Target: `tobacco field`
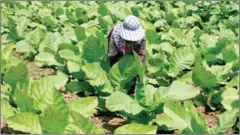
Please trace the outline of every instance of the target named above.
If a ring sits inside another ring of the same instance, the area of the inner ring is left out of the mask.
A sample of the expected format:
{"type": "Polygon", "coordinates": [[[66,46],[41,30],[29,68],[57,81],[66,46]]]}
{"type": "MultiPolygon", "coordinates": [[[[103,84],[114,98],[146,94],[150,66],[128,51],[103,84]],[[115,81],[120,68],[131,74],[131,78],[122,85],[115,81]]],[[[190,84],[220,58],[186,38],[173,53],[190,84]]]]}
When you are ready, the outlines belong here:
{"type": "Polygon", "coordinates": [[[107,1],[103,2],[97,1],[65,1],[51,2],[29,1],[1,1],[1,133],[60,134],[189,134],[239,134],[239,54],[239,2],[235,1],[176,1],[107,1]],[[137,54],[124,56],[111,69],[108,58],[108,44],[107,35],[114,25],[121,22],[127,15],[134,15],[138,17],[145,31],[147,42],[146,50],[147,54],[145,66],[141,66],[141,59],[137,54]],[[137,80],[136,90],[134,94],[128,94],[136,76],[137,80]]]}

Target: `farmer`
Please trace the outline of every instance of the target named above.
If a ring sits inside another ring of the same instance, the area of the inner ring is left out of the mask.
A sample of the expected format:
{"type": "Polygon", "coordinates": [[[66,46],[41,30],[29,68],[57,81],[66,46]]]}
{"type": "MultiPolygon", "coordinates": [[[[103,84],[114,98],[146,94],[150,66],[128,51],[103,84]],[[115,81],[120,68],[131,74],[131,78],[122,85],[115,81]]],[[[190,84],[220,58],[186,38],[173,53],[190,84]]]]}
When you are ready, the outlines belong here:
{"type": "Polygon", "coordinates": [[[143,66],[145,64],[146,50],[146,42],[144,29],[142,27],[136,16],[130,15],[125,18],[123,23],[118,24],[114,26],[114,27],[110,32],[108,38],[108,44],[109,48],[108,49],[108,54],[111,67],[112,66],[123,56],[127,54],[133,54],[133,50],[134,51],[142,58],[142,62],[143,66]]]}
{"type": "MultiPolygon", "coordinates": [[[[130,15],[125,18],[123,22],[114,26],[111,30],[108,36],[108,54],[111,68],[122,56],[129,54],[133,54],[133,50],[134,51],[141,57],[142,61],[142,65],[145,65],[146,53],[146,42],[144,29],[142,27],[136,16],[130,15]]],[[[135,89],[136,81],[136,77],[134,83],[128,94],[130,94],[134,93],[135,89]]]]}

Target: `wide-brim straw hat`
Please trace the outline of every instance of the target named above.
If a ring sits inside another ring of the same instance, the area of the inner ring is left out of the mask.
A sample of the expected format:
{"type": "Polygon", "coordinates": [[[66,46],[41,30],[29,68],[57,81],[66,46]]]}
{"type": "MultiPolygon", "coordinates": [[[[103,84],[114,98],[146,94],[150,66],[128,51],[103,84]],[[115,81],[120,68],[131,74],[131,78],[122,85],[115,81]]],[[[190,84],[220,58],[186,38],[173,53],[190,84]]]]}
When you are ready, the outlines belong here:
{"type": "Polygon", "coordinates": [[[142,39],[145,35],[145,32],[140,23],[137,17],[132,15],[128,16],[124,19],[124,21],[120,26],[120,35],[124,40],[133,41],[138,41],[142,39]]]}

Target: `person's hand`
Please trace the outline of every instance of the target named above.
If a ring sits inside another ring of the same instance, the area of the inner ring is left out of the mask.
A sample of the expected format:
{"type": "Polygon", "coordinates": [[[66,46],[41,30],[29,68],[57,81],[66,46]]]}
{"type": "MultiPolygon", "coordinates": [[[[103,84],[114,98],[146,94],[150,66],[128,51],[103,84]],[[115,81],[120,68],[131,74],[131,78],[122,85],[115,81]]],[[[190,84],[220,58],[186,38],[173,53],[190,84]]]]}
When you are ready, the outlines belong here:
{"type": "Polygon", "coordinates": [[[125,56],[125,45],[123,45],[119,50],[121,55],[124,56],[125,56]]]}
{"type": "Polygon", "coordinates": [[[122,56],[125,56],[125,52],[121,50],[120,53],[122,56]]]}

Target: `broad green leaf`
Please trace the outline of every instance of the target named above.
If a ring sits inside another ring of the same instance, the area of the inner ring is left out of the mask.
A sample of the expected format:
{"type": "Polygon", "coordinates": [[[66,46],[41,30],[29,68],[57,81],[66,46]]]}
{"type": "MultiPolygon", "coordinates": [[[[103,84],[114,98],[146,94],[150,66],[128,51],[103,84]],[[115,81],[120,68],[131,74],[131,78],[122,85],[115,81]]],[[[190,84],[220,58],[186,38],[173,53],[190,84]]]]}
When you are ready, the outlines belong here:
{"type": "Polygon", "coordinates": [[[229,75],[232,71],[233,64],[231,63],[225,63],[227,64],[223,66],[217,65],[212,65],[209,70],[216,76],[218,82],[225,83],[225,82],[229,77],[229,75]]]}
{"type": "Polygon", "coordinates": [[[5,120],[6,119],[9,117],[13,116],[18,112],[17,109],[11,106],[8,100],[4,99],[1,99],[1,114],[5,120]]]}
{"type": "Polygon", "coordinates": [[[203,34],[202,34],[199,39],[200,41],[199,40],[199,44],[202,48],[206,48],[215,47],[218,40],[218,37],[213,35],[203,34]]]}
{"type": "Polygon", "coordinates": [[[206,126],[202,125],[199,123],[198,122],[195,118],[191,118],[190,124],[190,128],[188,127],[182,130],[181,134],[209,134],[208,129],[206,126]]]}
{"type": "Polygon", "coordinates": [[[87,134],[104,134],[104,130],[100,127],[99,127],[88,118],[87,118],[83,116],[77,112],[72,111],[71,113],[70,111],[70,117],[71,121],[69,121],[69,123],[66,128],[64,132],[62,133],[74,134],[78,133],[87,134]]]}
{"type": "Polygon", "coordinates": [[[134,115],[138,114],[142,111],[143,111],[144,108],[137,103],[137,101],[136,101],[127,95],[121,92],[117,91],[113,93],[106,99],[106,105],[107,109],[108,109],[113,112],[120,111],[122,111],[126,113],[134,115]]]}
{"type": "Polygon", "coordinates": [[[217,56],[213,54],[208,54],[207,56],[206,54],[204,60],[206,60],[206,62],[211,63],[215,63],[217,60],[217,56]]]}
{"type": "Polygon", "coordinates": [[[109,25],[108,27],[110,27],[114,24],[113,23],[112,19],[110,15],[107,15],[102,18],[107,21],[109,25]]]}
{"type": "Polygon", "coordinates": [[[110,25],[108,21],[101,16],[98,17],[99,24],[101,28],[106,30],[107,29],[108,29],[110,25]]]}
{"type": "Polygon", "coordinates": [[[192,71],[190,71],[184,74],[178,78],[179,81],[184,82],[193,83],[192,80],[192,71]]]}
{"type": "Polygon", "coordinates": [[[85,98],[80,98],[72,100],[68,105],[71,112],[72,111],[77,112],[83,116],[87,118],[92,115],[93,115],[93,112],[96,107],[97,107],[98,102],[97,97],[83,97],[85,98]]]}
{"type": "Polygon", "coordinates": [[[86,39],[85,29],[83,27],[77,26],[75,29],[75,34],[79,42],[80,41],[86,39]]]}
{"type": "Polygon", "coordinates": [[[157,20],[162,18],[160,17],[164,17],[162,16],[162,12],[156,8],[157,9],[155,9],[150,12],[150,16],[151,15],[153,20],[157,20]]]}
{"type": "Polygon", "coordinates": [[[39,27],[35,28],[30,34],[29,32],[30,36],[27,40],[31,45],[38,46],[42,40],[45,36],[45,34],[43,30],[44,29],[42,29],[39,27]]]}
{"type": "Polygon", "coordinates": [[[90,62],[96,62],[101,60],[105,54],[105,51],[104,46],[99,40],[99,39],[93,36],[89,36],[83,46],[83,58],[90,62]]]}
{"type": "MultiPolygon", "coordinates": [[[[223,49],[227,46],[231,45],[231,40],[230,40],[226,38],[221,38],[223,39],[219,39],[216,43],[216,46],[205,49],[207,53],[205,54],[207,55],[208,54],[212,55],[211,54],[215,56],[216,58],[217,56],[216,55],[220,53],[220,51],[221,53],[223,49]]],[[[204,56],[206,57],[208,56],[204,56]]]]}
{"type": "Polygon", "coordinates": [[[41,66],[47,66],[45,65],[49,66],[56,65],[56,66],[60,66],[61,65],[60,61],[59,63],[56,58],[53,54],[45,52],[42,52],[35,56],[35,61],[36,65],[41,66]]]}
{"type": "Polygon", "coordinates": [[[224,107],[225,109],[230,111],[231,110],[236,108],[232,108],[232,105],[234,101],[239,101],[239,91],[237,89],[231,88],[228,88],[220,90],[217,94],[213,96],[213,99],[212,99],[214,103],[221,103],[224,107]]]}
{"type": "Polygon", "coordinates": [[[136,85],[136,90],[135,91],[136,95],[135,93],[135,99],[139,102],[143,101],[145,97],[145,92],[146,84],[144,83],[140,83],[136,85]]]}
{"type": "Polygon", "coordinates": [[[100,67],[99,63],[93,62],[95,63],[89,63],[81,67],[86,76],[86,81],[88,81],[91,85],[96,86],[100,86],[105,84],[108,80],[107,75],[106,77],[106,72],[100,67]]]}
{"type": "Polygon", "coordinates": [[[20,17],[18,20],[19,23],[17,25],[16,30],[17,28],[17,33],[21,36],[25,35],[24,34],[24,31],[27,30],[27,26],[28,20],[26,17],[20,17]]]}
{"type": "Polygon", "coordinates": [[[75,134],[81,132],[78,130],[80,130],[78,126],[76,125],[78,124],[70,123],[65,127],[65,128],[63,132],[61,133],[64,134],[75,134]]]}
{"type": "Polygon", "coordinates": [[[200,92],[200,90],[193,86],[185,83],[183,82],[178,81],[174,81],[170,86],[168,90],[165,92],[165,96],[167,96],[164,98],[171,100],[185,100],[193,98],[199,94],[200,92]]]}
{"type": "Polygon", "coordinates": [[[26,63],[21,62],[23,63],[20,63],[16,66],[11,67],[7,73],[5,74],[3,78],[4,82],[10,84],[14,89],[19,82],[19,84],[22,83],[28,83],[28,70],[26,65],[24,64],[26,63]]]}
{"type": "Polygon", "coordinates": [[[58,22],[56,18],[52,16],[47,16],[42,18],[41,19],[42,23],[46,26],[55,29],[53,28],[57,28],[58,24],[58,22]]]}
{"type": "Polygon", "coordinates": [[[56,89],[59,89],[66,84],[68,80],[68,76],[62,72],[58,71],[57,70],[57,74],[58,75],[54,76],[54,80],[56,89]]]}
{"type": "Polygon", "coordinates": [[[230,88],[236,86],[237,86],[238,89],[239,87],[239,82],[238,84],[239,80],[238,76],[236,76],[232,78],[230,82],[229,80],[229,83],[225,86],[230,88]]]}
{"type": "Polygon", "coordinates": [[[176,123],[176,121],[170,117],[165,113],[162,114],[155,119],[154,122],[156,122],[157,126],[158,125],[160,129],[167,130],[172,130],[176,129],[177,126],[178,128],[178,123],[176,123]]]}
{"type": "Polygon", "coordinates": [[[80,70],[80,64],[77,62],[70,60],[68,60],[67,63],[67,67],[70,73],[79,72],[80,70]]]}
{"type": "Polygon", "coordinates": [[[220,28],[220,31],[218,33],[221,38],[225,38],[224,37],[229,39],[232,40],[236,40],[236,36],[234,32],[230,29],[222,28],[220,28]]]}
{"type": "Polygon", "coordinates": [[[103,16],[110,14],[109,13],[109,11],[107,7],[102,3],[99,5],[98,12],[99,14],[103,16]]]}
{"type": "MultiPolygon", "coordinates": [[[[74,28],[69,25],[71,24],[67,24],[67,26],[65,26],[63,32],[64,30],[63,35],[63,37],[67,37],[70,41],[77,42],[77,37],[76,37],[74,28]]],[[[75,19],[74,21],[76,21],[75,19]]]]}
{"type": "Polygon", "coordinates": [[[192,101],[188,101],[190,100],[184,102],[184,104],[185,110],[192,116],[188,127],[182,130],[181,133],[186,134],[198,134],[203,133],[208,134],[208,129],[206,124],[205,119],[201,113],[197,111],[197,110],[193,104],[192,101]]]}
{"type": "Polygon", "coordinates": [[[192,115],[192,119],[196,120],[198,124],[205,128],[206,127],[207,127],[205,119],[203,115],[201,115],[203,114],[199,112],[196,108],[193,103],[193,101],[189,100],[185,101],[184,102],[184,106],[186,111],[192,115]]]}
{"type": "Polygon", "coordinates": [[[23,90],[18,88],[14,91],[13,99],[14,98],[15,103],[21,112],[30,112],[37,113],[38,111],[36,107],[34,105],[34,100],[29,94],[28,96],[27,89],[28,88],[23,88],[23,90]]]}
{"type": "Polygon", "coordinates": [[[145,99],[144,97],[145,104],[150,106],[154,105],[155,101],[154,103],[154,96],[155,92],[159,89],[153,87],[152,85],[146,85],[145,89],[144,87],[144,91],[145,99]]]}
{"type": "Polygon", "coordinates": [[[77,58],[74,52],[68,49],[63,49],[65,50],[61,50],[58,52],[60,56],[61,57],[67,60],[70,60],[77,61],[77,58]]]}
{"type": "Polygon", "coordinates": [[[40,116],[41,117],[39,117],[43,132],[43,133],[50,134],[55,134],[59,133],[59,134],[63,132],[68,123],[69,110],[66,104],[64,107],[59,108],[59,106],[55,106],[51,105],[53,106],[48,106],[40,116]]]}
{"type": "Polygon", "coordinates": [[[38,108],[43,112],[44,110],[50,106],[54,106],[54,107],[59,109],[60,110],[64,108],[65,108],[66,104],[61,94],[55,87],[55,82],[54,82],[55,77],[53,76],[47,76],[33,82],[29,89],[30,89],[29,93],[34,100],[34,106],[38,108]]]}
{"type": "Polygon", "coordinates": [[[3,100],[7,99],[5,100],[10,101],[12,95],[12,91],[13,91],[10,85],[8,84],[3,84],[5,85],[1,84],[1,99],[3,100]]]}
{"type": "Polygon", "coordinates": [[[5,73],[11,68],[18,65],[19,64],[23,62],[23,60],[19,58],[12,55],[6,60],[2,59],[1,68],[2,73],[5,73]]]}
{"type": "Polygon", "coordinates": [[[19,52],[30,52],[32,50],[30,45],[24,40],[22,40],[16,43],[16,51],[19,52]]]}
{"type": "Polygon", "coordinates": [[[210,89],[216,86],[217,82],[216,76],[205,68],[202,63],[201,59],[198,59],[201,57],[200,54],[197,56],[197,60],[193,69],[192,79],[194,83],[204,89],[207,93],[209,88],[210,89]]]}
{"type": "Polygon", "coordinates": [[[179,45],[185,45],[185,40],[184,42],[185,38],[186,38],[184,32],[185,34],[185,30],[184,29],[176,28],[170,28],[169,32],[169,36],[179,45]]]}
{"type": "Polygon", "coordinates": [[[1,48],[1,59],[3,59],[8,60],[12,52],[12,51],[15,47],[15,45],[13,44],[5,44],[7,45],[2,45],[1,48]]]}
{"type": "Polygon", "coordinates": [[[19,37],[17,31],[17,26],[13,18],[9,17],[8,18],[8,27],[10,31],[10,35],[9,33],[8,37],[15,41],[19,39],[19,37]]]}
{"type": "Polygon", "coordinates": [[[143,19],[140,19],[140,21],[144,29],[147,30],[145,29],[155,30],[154,25],[148,21],[143,19]]]}
{"type": "Polygon", "coordinates": [[[77,45],[75,45],[68,43],[61,43],[60,45],[59,43],[58,50],[58,51],[66,49],[68,49],[72,51],[76,54],[79,52],[79,47],[78,49],[77,45]]]}
{"type": "Polygon", "coordinates": [[[173,54],[170,59],[170,63],[176,67],[183,70],[184,69],[191,69],[191,67],[194,63],[195,59],[191,49],[188,47],[184,47],[182,48],[176,49],[173,53],[173,54]]]}
{"type": "Polygon", "coordinates": [[[72,81],[70,82],[65,85],[67,91],[72,92],[77,92],[90,91],[90,89],[92,89],[90,85],[86,82],[80,82],[72,81]]]}
{"type": "Polygon", "coordinates": [[[12,128],[18,131],[21,131],[26,133],[35,134],[42,134],[41,126],[39,122],[39,118],[38,115],[28,112],[22,112],[24,113],[19,113],[14,116],[7,118],[7,121],[6,119],[8,126],[8,127],[12,128]]]}
{"type": "Polygon", "coordinates": [[[157,53],[159,54],[155,54],[151,56],[148,60],[148,63],[147,68],[150,73],[155,74],[160,73],[158,72],[163,73],[164,67],[165,66],[164,63],[164,57],[165,57],[163,53],[157,53]]]}
{"type": "Polygon", "coordinates": [[[191,116],[185,109],[181,104],[174,102],[168,102],[164,104],[164,113],[166,113],[166,115],[167,115],[176,122],[181,124],[176,125],[175,129],[180,129],[180,130],[185,128],[187,127],[189,122],[190,122],[191,116]]]}
{"type": "Polygon", "coordinates": [[[42,53],[44,52],[45,48],[48,48],[54,51],[54,53],[55,55],[58,48],[58,43],[57,39],[58,40],[57,38],[60,36],[59,33],[55,32],[55,33],[48,32],[48,34],[47,32],[43,40],[39,45],[39,52],[42,53]]]}
{"type": "Polygon", "coordinates": [[[160,86],[154,94],[154,99],[157,104],[160,104],[165,102],[169,99],[166,99],[166,96],[165,96],[168,89],[168,87],[166,87],[162,86],[161,88],[160,86]]]}
{"type": "Polygon", "coordinates": [[[137,76],[140,71],[141,67],[140,63],[137,59],[136,57],[129,55],[122,57],[117,63],[116,62],[110,70],[108,76],[113,87],[116,87],[122,89],[129,89],[129,84],[128,84],[133,78],[137,76]]]}
{"type": "Polygon", "coordinates": [[[167,23],[165,19],[161,19],[157,20],[154,24],[155,28],[158,28],[163,29],[167,27],[168,29],[169,25],[168,27],[167,23]]]}
{"type": "Polygon", "coordinates": [[[234,48],[234,46],[232,45],[228,45],[230,46],[225,47],[222,52],[223,54],[223,58],[225,62],[229,62],[233,61],[238,60],[238,56],[236,50],[239,48],[234,48]]]}
{"type": "Polygon", "coordinates": [[[140,124],[136,123],[129,123],[131,124],[127,124],[122,126],[118,128],[114,131],[114,134],[156,134],[157,128],[157,126],[149,125],[140,124]]]}
{"type": "Polygon", "coordinates": [[[171,54],[174,52],[175,48],[168,42],[163,42],[159,44],[159,46],[162,50],[170,53],[171,54]]]}
{"type": "Polygon", "coordinates": [[[151,44],[158,43],[159,36],[158,36],[156,31],[154,30],[149,29],[147,30],[146,30],[145,34],[146,32],[146,37],[149,43],[151,44]]]}
{"type": "Polygon", "coordinates": [[[235,123],[237,119],[238,113],[239,115],[239,110],[237,109],[233,109],[235,110],[227,111],[223,113],[218,116],[218,122],[217,126],[215,126],[209,129],[209,132],[212,134],[224,134],[226,131],[227,130],[232,127],[235,123]]]}

